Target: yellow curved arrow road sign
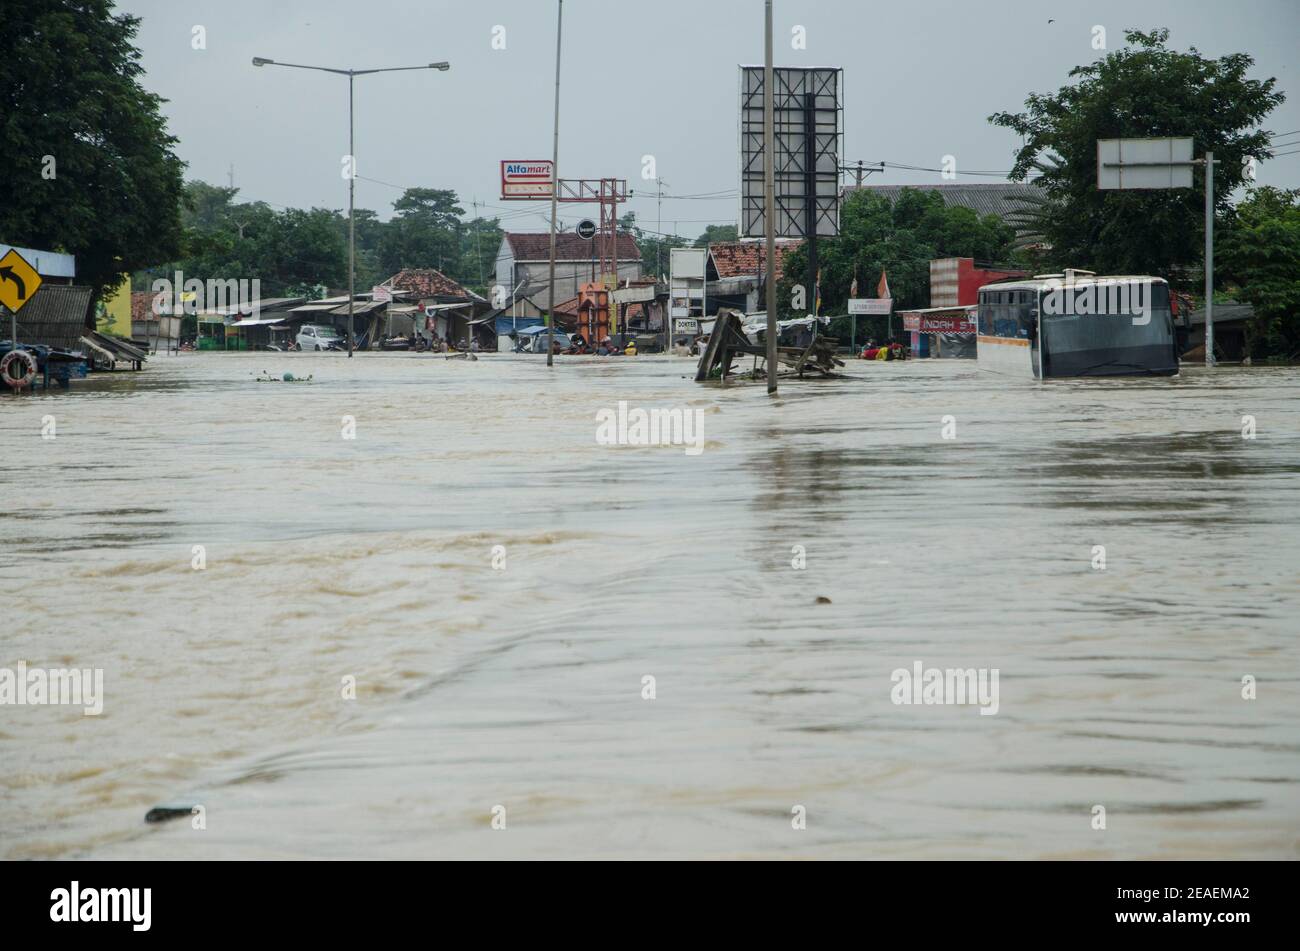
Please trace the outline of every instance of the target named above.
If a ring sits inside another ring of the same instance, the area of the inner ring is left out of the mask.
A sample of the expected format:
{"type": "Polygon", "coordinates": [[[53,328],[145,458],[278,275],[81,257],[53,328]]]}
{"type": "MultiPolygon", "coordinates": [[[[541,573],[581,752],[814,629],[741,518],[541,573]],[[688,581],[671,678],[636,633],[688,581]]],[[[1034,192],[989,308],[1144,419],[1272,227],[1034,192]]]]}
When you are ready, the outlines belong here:
{"type": "Polygon", "coordinates": [[[0,302],[16,313],[31,299],[42,284],[42,279],[30,263],[15,250],[11,249],[0,261],[0,302]]]}

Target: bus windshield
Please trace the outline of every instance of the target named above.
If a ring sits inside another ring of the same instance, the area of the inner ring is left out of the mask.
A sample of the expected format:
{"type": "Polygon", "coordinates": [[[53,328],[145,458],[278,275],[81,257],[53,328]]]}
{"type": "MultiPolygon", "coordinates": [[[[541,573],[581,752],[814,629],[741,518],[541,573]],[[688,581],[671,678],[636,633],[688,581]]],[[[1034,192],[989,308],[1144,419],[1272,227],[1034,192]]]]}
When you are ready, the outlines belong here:
{"type": "Polygon", "coordinates": [[[1049,286],[1040,292],[1041,345],[1044,376],[1069,376],[1176,373],[1178,365],[1168,285],[1162,281],[1135,280],[1089,282],[1067,287],[1049,286]]]}

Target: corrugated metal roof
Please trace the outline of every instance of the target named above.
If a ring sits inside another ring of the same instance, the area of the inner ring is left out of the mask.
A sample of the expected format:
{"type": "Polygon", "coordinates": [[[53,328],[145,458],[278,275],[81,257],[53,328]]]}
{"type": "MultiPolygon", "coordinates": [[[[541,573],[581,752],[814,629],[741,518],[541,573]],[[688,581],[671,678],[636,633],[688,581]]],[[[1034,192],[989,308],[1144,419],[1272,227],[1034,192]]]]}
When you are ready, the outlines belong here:
{"type": "MultiPolygon", "coordinates": [[[[352,308],[353,316],[368,314],[374,311],[385,307],[387,302],[365,301],[353,301],[352,308]]],[[[348,313],[348,305],[345,303],[328,312],[331,314],[345,317],[348,313]]]]}
{"type": "Polygon", "coordinates": [[[272,310],[285,310],[307,301],[305,297],[283,297],[281,298],[266,298],[251,302],[238,303],[224,307],[208,309],[208,312],[227,316],[250,315],[256,312],[262,312],[272,310]]]}
{"type": "Polygon", "coordinates": [[[123,338],[92,331],[81,337],[83,343],[97,349],[109,359],[114,361],[143,362],[148,358],[146,352],[123,338]]]}
{"type": "MultiPolygon", "coordinates": [[[[883,196],[893,202],[900,197],[904,189],[939,192],[948,207],[967,207],[982,215],[993,215],[1014,226],[1015,222],[1007,220],[1012,216],[1021,215],[1026,211],[1025,201],[1044,198],[1044,193],[1041,187],[1031,182],[1018,183],[950,183],[915,185],[864,184],[860,189],[883,196]]],[[[858,190],[858,186],[845,186],[844,192],[845,197],[858,190]]]]}
{"type": "MultiPolygon", "coordinates": [[[[40,344],[66,350],[79,350],[81,337],[94,326],[87,323],[93,292],[91,287],[44,283],[17,315],[19,342],[40,344]]],[[[1,332],[7,336],[8,324],[6,319],[1,332]]]]}

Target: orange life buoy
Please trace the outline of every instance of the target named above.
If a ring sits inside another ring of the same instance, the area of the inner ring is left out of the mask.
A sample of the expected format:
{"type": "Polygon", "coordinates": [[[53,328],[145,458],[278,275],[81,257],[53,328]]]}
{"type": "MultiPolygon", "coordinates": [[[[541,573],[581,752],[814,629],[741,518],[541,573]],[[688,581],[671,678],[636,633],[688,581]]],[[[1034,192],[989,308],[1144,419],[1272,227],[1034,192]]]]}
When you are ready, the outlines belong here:
{"type": "Polygon", "coordinates": [[[24,350],[12,350],[0,360],[0,378],[13,389],[17,391],[31,385],[37,373],[37,362],[31,354],[24,350]],[[17,372],[17,364],[22,365],[22,373],[17,372]]]}

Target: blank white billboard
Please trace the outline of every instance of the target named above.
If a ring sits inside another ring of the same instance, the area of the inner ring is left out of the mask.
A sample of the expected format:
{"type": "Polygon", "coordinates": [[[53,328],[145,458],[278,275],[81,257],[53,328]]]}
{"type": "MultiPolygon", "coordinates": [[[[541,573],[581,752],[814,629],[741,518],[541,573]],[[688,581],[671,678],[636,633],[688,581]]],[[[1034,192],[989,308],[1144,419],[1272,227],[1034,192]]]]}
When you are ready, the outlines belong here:
{"type": "Polygon", "coordinates": [[[1104,139],[1098,141],[1098,189],[1103,190],[1142,190],[1192,187],[1192,167],[1193,138],[1104,139]]]}

